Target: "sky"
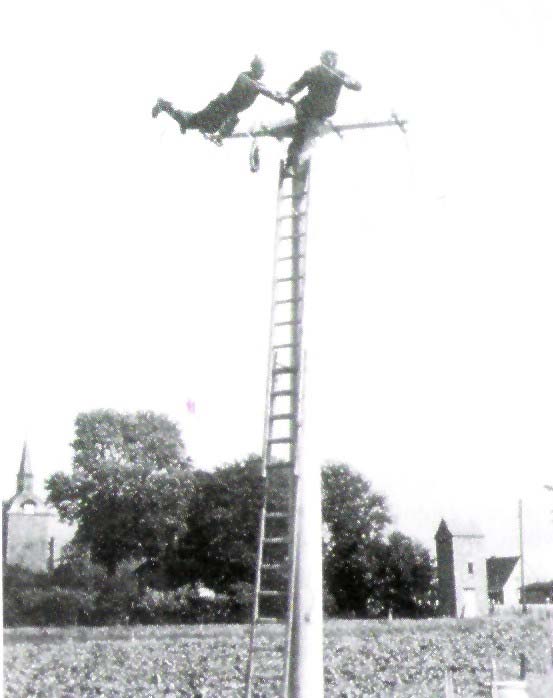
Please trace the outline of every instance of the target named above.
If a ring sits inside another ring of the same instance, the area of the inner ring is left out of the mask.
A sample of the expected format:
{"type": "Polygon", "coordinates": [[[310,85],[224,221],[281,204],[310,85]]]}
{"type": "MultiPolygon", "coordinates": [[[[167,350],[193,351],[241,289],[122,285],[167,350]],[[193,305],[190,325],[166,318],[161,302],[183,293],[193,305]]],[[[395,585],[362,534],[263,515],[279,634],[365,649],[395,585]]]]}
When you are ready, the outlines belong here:
{"type": "MultiPolygon", "coordinates": [[[[183,137],[166,114],[152,121],[150,108],[160,96],[191,112],[228,88],[257,52],[266,62],[265,82],[282,91],[329,48],[338,51],[339,66],[364,85],[361,92],[342,91],[335,121],[383,120],[394,110],[409,122],[407,135],[392,127],[323,138],[313,156],[308,265],[306,434],[315,460],[347,462],[386,495],[395,526],[434,550],[433,536],[441,518],[472,519],[484,530],[487,555],[518,555],[518,502],[522,499],[527,581],[553,578],[553,498],[543,484],[553,484],[553,214],[551,204],[553,149],[551,83],[553,12],[547,0],[507,0],[343,2],[335,6],[285,0],[277,5],[243,2],[191,6],[184,2],[33,2],[4,5],[0,49],[7,72],[1,97],[3,194],[0,275],[3,321],[0,450],[3,498],[13,494],[23,441],[28,443],[38,488],[50,473],[71,468],[73,425],[77,413],[99,408],[160,411],[179,424],[188,453],[197,467],[210,468],[261,451],[278,163],[286,144],[262,141],[260,173],[248,172],[248,142],[236,140],[219,149],[192,132],[183,137]]],[[[243,127],[293,116],[292,109],[261,98],[240,118],[243,127]]]]}

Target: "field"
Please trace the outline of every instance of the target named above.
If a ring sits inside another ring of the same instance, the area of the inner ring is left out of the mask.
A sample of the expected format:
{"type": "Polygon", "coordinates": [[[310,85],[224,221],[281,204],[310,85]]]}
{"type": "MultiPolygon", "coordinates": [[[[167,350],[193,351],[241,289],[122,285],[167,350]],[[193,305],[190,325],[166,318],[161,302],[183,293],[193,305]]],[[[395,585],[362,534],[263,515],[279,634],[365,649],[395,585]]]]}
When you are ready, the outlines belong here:
{"type": "MultiPolygon", "coordinates": [[[[203,698],[241,697],[247,644],[248,626],[188,626],[39,629],[30,628],[6,630],[4,634],[4,696],[25,698],[118,697],[132,698],[152,696],[203,698]]],[[[489,695],[490,665],[494,658],[499,678],[518,678],[519,654],[524,651],[528,659],[528,691],[531,698],[553,697],[553,676],[545,674],[552,661],[547,652],[547,628],[545,619],[513,616],[458,621],[447,619],[424,621],[330,621],[325,624],[325,696],[332,698],[356,698],[375,696],[386,698],[426,698],[443,696],[444,674],[447,667],[452,674],[457,695],[469,698],[489,695]]],[[[260,641],[276,651],[263,653],[262,673],[271,675],[280,664],[281,632],[279,626],[265,626],[260,629],[260,641]]],[[[276,685],[268,679],[259,683],[258,698],[278,696],[276,685]]]]}

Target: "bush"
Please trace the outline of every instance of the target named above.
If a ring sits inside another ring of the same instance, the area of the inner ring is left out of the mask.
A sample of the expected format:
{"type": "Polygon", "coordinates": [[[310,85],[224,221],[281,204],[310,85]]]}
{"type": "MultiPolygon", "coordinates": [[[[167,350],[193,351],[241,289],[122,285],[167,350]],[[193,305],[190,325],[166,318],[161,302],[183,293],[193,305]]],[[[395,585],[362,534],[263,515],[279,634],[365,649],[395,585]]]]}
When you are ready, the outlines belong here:
{"type": "Polygon", "coordinates": [[[173,590],[164,590],[146,589],[132,609],[132,621],[147,624],[172,623],[182,623],[189,613],[190,605],[189,595],[191,588],[189,585],[173,590]]]}
{"type": "Polygon", "coordinates": [[[105,625],[135,623],[154,624],[245,622],[249,620],[252,598],[252,584],[238,583],[230,586],[227,594],[216,594],[202,588],[188,584],[176,589],[167,590],[141,589],[131,563],[121,565],[113,576],[98,568],[73,573],[69,567],[49,573],[34,573],[15,567],[7,567],[4,571],[4,624],[8,627],[24,626],[105,625]]]}
{"type": "Polygon", "coordinates": [[[93,600],[90,594],[82,590],[66,589],[53,585],[46,573],[34,573],[15,567],[7,567],[4,571],[4,586],[3,605],[4,623],[5,627],[26,626],[41,626],[82,624],[86,623],[93,609],[93,600]]]}
{"type": "Polygon", "coordinates": [[[222,594],[206,595],[197,587],[186,585],[174,590],[159,590],[149,589],[145,590],[133,608],[132,617],[133,622],[156,624],[165,623],[206,623],[239,622],[248,620],[251,603],[251,585],[245,584],[237,584],[232,586],[229,594],[222,594]]]}
{"type": "Polygon", "coordinates": [[[105,574],[96,580],[93,595],[93,610],[91,616],[91,622],[95,625],[128,624],[132,618],[135,607],[140,597],[138,581],[129,565],[124,565],[119,567],[114,575],[105,574]]]}
{"type": "Polygon", "coordinates": [[[254,585],[246,582],[240,582],[229,586],[228,595],[228,602],[230,618],[231,622],[249,622],[251,618],[251,614],[253,598],[254,585]]]}
{"type": "Polygon", "coordinates": [[[107,574],[95,575],[91,589],[78,586],[62,586],[56,573],[34,573],[15,566],[5,566],[3,578],[4,592],[3,605],[5,626],[40,626],[81,624],[86,625],[102,625],[128,622],[133,607],[138,597],[138,585],[135,576],[124,568],[111,578],[107,574]]]}

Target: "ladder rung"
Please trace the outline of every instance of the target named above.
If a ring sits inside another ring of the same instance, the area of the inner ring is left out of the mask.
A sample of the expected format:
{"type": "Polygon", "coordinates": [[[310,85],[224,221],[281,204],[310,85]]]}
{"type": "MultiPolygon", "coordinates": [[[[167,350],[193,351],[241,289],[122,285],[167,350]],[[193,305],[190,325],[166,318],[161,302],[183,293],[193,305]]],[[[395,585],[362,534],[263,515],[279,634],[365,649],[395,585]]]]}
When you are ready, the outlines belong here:
{"type": "Polygon", "coordinates": [[[279,413],[271,416],[270,419],[274,421],[278,420],[291,419],[295,418],[294,414],[292,413],[279,413]]]}
{"type": "Polygon", "coordinates": [[[292,443],[293,439],[289,437],[280,437],[278,438],[268,439],[268,444],[279,444],[292,443]]]}
{"type": "Polygon", "coordinates": [[[280,222],[280,221],[294,219],[302,217],[306,215],[306,212],[295,212],[297,213],[288,214],[280,216],[277,217],[277,221],[280,222]]]}
{"type": "Polygon", "coordinates": [[[283,321],[274,323],[274,326],[282,326],[289,325],[300,324],[301,321],[299,320],[291,320],[289,321],[283,321]]]}
{"type": "Polygon", "coordinates": [[[279,237],[279,240],[282,241],[296,239],[303,237],[305,237],[306,233],[299,233],[301,234],[297,234],[287,235],[279,237]]]}
{"type": "Polygon", "coordinates": [[[301,302],[303,299],[301,296],[296,298],[291,298],[275,301],[275,305],[281,305],[289,303],[297,303],[301,302]]]}
{"type": "Polygon", "coordinates": [[[273,375],[296,373],[299,369],[297,367],[289,366],[282,366],[273,369],[272,372],[273,375]]]}
{"type": "Polygon", "coordinates": [[[279,544],[288,543],[289,541],[288,537],[272,537],[270,538],[266,538],[265,537],[264,542],[270,544],[279,544]]]}
{"type": "Polygon", "coordinates": [[[288,563],[263,563],[262,565],[262,569],[267,570],[285,569],[288,567],[288,563]]]}
{"type": "Polygon", "coordinates": [[[293,348],[297,346],[300,346],[296,343],[293,342],[289,343],[284,343],[275,345],[274,344],[272,348],[273,350],[278,349],[282,349],[293,348]]]}
{"type": "Polygon", "coordinates": [[[291,462],[281,461],[283,462],[272,463],[268,463],[266,466],[267,469],[278,469],[291,468],[293,464],[291,462]]]}
{"type": "Polygon", "coordinates": [[[303,198],[308,192],[305,190],[299,194],[283,195],[279,198],[283,199],[290,199],[294,200],[303,198]]]}
{"type": "Polygon", "coordinates": [[[279,390],[271,392],[271,397],[291,396],[294,392],[291,390],[279,390]]]}
{"type": "Polygon", "coordinates": [[[282,619],[270,617],[258,617],[256,620],[257,623],[261,624],[268,623],[266,624],[273,623],[281,623],[282,619]]]}
{"type": "Polygon", "coordinates": [[[272,597],[283,596],[287,595],[287,591],[269,590],[259,590],[259,595],[261,596],[272,597]]]}
{"type": "Polygon", "coordinates": [[[280,277],[276,279],[277,284],[278,283],[289,282],[296,280],[302,280],[304,279],[304,275],[300,274],[301,275],[286,277],[280,277]]]}
{"type": "Polygon", "coordinates": [[[288,518],[289,514],[288,512],[266,512],[266,517],[269,518],[288,518]]]}
{"type": "Polygon", "coordinates": [[[305,258],[305,254],[300,254],[296,255],[291,255],[280,257],[276,260],[280,262],[285,261],[290,261],[294,259],[301,259],[305,258]]]}

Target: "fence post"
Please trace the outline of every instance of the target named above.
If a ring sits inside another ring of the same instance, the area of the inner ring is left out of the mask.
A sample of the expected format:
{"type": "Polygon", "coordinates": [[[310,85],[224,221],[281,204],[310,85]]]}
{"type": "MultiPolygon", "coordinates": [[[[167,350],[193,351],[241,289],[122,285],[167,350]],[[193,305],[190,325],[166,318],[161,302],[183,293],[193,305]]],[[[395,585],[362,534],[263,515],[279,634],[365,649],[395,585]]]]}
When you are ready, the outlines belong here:
{"type": "Polygon", "coordinates": [[[444,694],[445,698],[455,698],[453,682],[452,675],[449,669],[446,669],[444,684],[444,694]]]}

